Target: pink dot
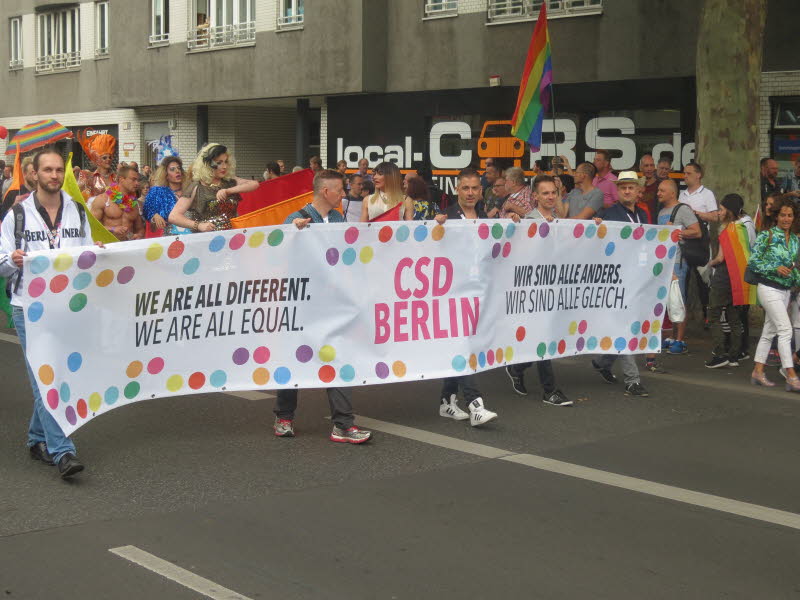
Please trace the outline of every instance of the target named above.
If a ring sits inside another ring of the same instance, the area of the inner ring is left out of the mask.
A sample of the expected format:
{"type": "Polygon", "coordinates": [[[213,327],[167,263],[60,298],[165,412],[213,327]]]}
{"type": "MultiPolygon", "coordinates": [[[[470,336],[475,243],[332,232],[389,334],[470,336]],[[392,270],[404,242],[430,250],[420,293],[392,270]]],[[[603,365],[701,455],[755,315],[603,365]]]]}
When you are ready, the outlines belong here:
{"type": "Polygon", "coordinates": [[[240,233],[235,235],[230,239],[229,244],[230,249],[237,250],[243,246],[246,238],[244,234],[240,233]]]}
{"type": "Polygon", "coordinates": [[[584,233],[584,226],[581,222],[574,227],[573,234],[575,238],[580,238],[584,233]]]}
{"type": "Polygon", "coordinates": [[[480,238],[486,240],[489,236],[489,228],[487,224],[482,222],[479,226],[478,230],[478,234],[480,238]]]}
{"type": "Polygon", "coordinates": [[[637,338],[633,337],[635,338],[631,338],[628,344],[628,348],[632,351],[636,350],[638,347],[638,342],[637,338]]]}
{"type": "Polygon", "coordinates": [[[59,396],[58,391],[54,389],[50,389],[47,393],[47,398],[48,406],[52,409],[50,410],[55,410],[58,406],[59,400],[59,396]]]}
{"type": "Polygon", "coordinates": [[[658,245],[655,251],[657,258],[662,259],[666,256],[667,252],[667,251],[666,247],[662,244],[663,245],[658,245]]]}
{"type": "Polygon", "coordinates": [[[59,293],[65,289],[69,282],[69,278],[65,275],[61,274],[54,277],[53,278],[50,283],[50,288],[53,293],[59,293]]]}
{"type": "Polygon", "coordinates": [[[488,349],[486,357],[487,357],[487,361],[490,366],[493,365],[495,357],[494,352],[492,349],[488,349]]]}
{"type": "Polygon", "coordinates": [[[345,232],[345,241],[347,244],[351,244],[355,243],[358,239],[359,235],[359,230],[355,227],[349,227],[345,232]]]}
{"type": "Polygon", "coordinates": [[[257,348],[253,353],[253,358],[256,363],[261,364],[268,362],[270,355],[268,348],[262,346],[257,348]]]}
{"type": "Polygon", "coordinates": [[[40,296],[45,290],[47,286],[45,279],[40,277],[37,277],[31,281],[28,288],[28,292],[31,297],[35,298],[40,296]]]}
{"type": "Polygon", "coordinates": [[[586,320],[582,320],[579,324],[578,326],[578,330],[581,335],[582,335],[586,332],[588,325],[586,320]]]}
{"type": "Polygon", "coordinates": [[[147,369],[149,373],[154,375],[159,373],[163,370],[164,366],[164,361],[162,357],[157,357],[152,359],[148,362],[147,369]]]}
{"type": "Polygon", "coordinates": [[[503,246],[502,253],[502,255],[504,258],[509,256],[511,250],[511,246],[510,242],[506,242],[503,246]]]}
{"type": "Polygon", "coordinates": [[[642,238],[645,232],[644,228],[641,226],[634,230],[633,234],[633,238],[634,240],[638,240],[642,238]]]}

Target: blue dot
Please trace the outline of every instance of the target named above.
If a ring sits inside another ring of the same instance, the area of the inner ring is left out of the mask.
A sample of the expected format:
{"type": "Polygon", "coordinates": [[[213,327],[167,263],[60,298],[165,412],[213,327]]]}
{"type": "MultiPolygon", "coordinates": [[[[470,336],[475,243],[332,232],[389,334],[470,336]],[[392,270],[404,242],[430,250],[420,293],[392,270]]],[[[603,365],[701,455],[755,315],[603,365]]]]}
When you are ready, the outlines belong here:
{"type": "Polygon", "coordinates": [[[45,271],[49,266],[49,261],[47,257],[43,256],[36,256],[31,262],[30,267],[31,273],[37,275],[45,271]]]}
{"type": "Polygon", "coordinates": [[[352,365],[346,364],[340,370],[340,377],[343,381],[348,382],[352,381],[355,376],[355,371],[352,365]]]}
{"type": "Polygon", "coordinates": [[[621,351],[625,349],[627,345],[625,338],[621,337],[617,337],[614,343],[614,345],[616,350],[621,351]]]}
{"type": "Polygon", "coordinates": [[[342,262],[346,265],[351,265],[355,262],[356,258],[356,252],[354,248],[348,247],[342,254],[342,262]]]}
{"type": "Polygon", "coordinates": [[[410,233],[409,228],[405,225],[401,225],[396,231],[395,235],[395,239],[399,242],[405,242],[408,238],[410,233]]]}
{"type": "Polygon", "coordinates": [[[657,293],[657,297],[659,300],[663,300],[667,295],[667,289],[665,286],[661,286],[658,291],[657,293]]]}
{"type": "Polygon", "coordinates": [[[514,223],[511,223],[507,225],[506,230],[506,238],[510,238],[514,235],[516,227],[514,223]]]}
{"type": "Polygon", "coordinates": [[[113,405],[117,401],[119,397],[119,391],[117,387],[112,386],[108,388],[105,392],[104,397],[105,402],[109,405],[113,405]]]}
{"type": "Polygon", "coordinates": [[[289,369],[285,367],[278,367],[274,373],[274,378],[277,383],[283,385],[287,383],[291,380],[291,373],[289,369]]]}
{"type": "Polygon", "coordinates": [[[593,351],[597,346],[598,342],[596,337],[593,336],[588,339],[586,346],[589,351],[593,351]]]}
{"type": "Polygon", "coordinates": [[[654,228],[650,228],[646,231],[645,238],[648,241],[653,241],[655,238],[658,232],[658,230],[654,228]]]}
{"type": "Polygon", "coordinates": [[[209,383],[214,387],[219,388],[225,385],[227,381],[227,377],[226,373],[222,370],[216,370],[210,375],[209,379],[209,383]]]}
{"type": "Polygon", "coordinates": [[[195,273],[198,269],[200,264],[199,259],[195,257],[196,258],[192,258],[186,262],[183,268],[183,272],[187,275],[191,275],[195,273]]]}
{"type": "Polygon", "coordinates": [[[482,368],[485,366],[486,362],[486,357],[485,352],[480,352],[478,356],[478,362],[480,367],[482,368]]]}
{"type": "Polygon", "coordinates": [[[674,245],[668,249],[668,258],[672,259],[673,257],[674,259],[677,249],[677,247],[678,246],[674,245]]]}
{"type": "Polygon", "coordinates": [[[454,357],[451,364],[452,364],[453,369],[459,372],[463,371],[466,367],[466,360],[462,355],[458,355],[454,357]]]}
{"type": "Polygon", "coordinates": [[[641,325],[639,321],[637,321],[631,324],[631,333],[634,335],[638,335],[641,329],[641,325]]]}
{"type": "Polygon", "coordinates": [[[214,237],[209,244],[209,252],[217,252],[222,249],[225,245],[225,238],[219,234],[218,236],[214,237]]]}
{"type": "Polygon", "coordinates": [[[70,389],[69,385],[65,382],[63,382],[60,387],[60,395],[61,401],[65,403],[69,403],[70,399],[70,389]]]}
{"type": "Polygon", "coordinates": [[[606,256],[610,256],[614,253],[615,249],[615,245],[614,242],[609,242],[606,247],[605,250],[605,254],[606,256]]]}
{"type": "Polygon", "coordinates": [[[86,288],[91,284],[92,280],[92,275],[87,272],[80,272],[73,280],[73,285],[74,289],[78,290],[82,290],[86,288]]]}
{"type": "Polygon", "coordinates": [[[73,352],[68,356],[67,360],[67,364],[68,368],[71,372],[75,372],[79,370],[82,364],[82,358],[81,354],[77,352],[73,352]]]}
{"type": "Polygon", "coordinates": [[[554,355],[557,351],[557,345],[556,341],[551,341],[548,346],[548,352],[550,355],[554,355]]]}
{"type": "Polygon", "coordinates": [[[586,238],[593,238],[596,233],[597,229],[596,225],[592,223],[586,227],[585,232],[584,234],[586,238]]]}
{"type": "Polygon", "coordinates": [[[28,311],[28,320],[32,322],[36,322],[42,317],[44,308],[42,302],[34,302],[29,306],[28,311]]]}
{"type": "Polygon", "coordinates": [[[427,227],[423,225],[420,225],[415,228],[414,233],[414,237],[416,241],[420,242],[425,240],[428,234],[427,227]]]}
{"type": "Polygon", "coordinates": [[[654,336],[650,338],[649,347],[652,349],[657,349],[660,345],[660,340],[658,336],[654,336]]]}

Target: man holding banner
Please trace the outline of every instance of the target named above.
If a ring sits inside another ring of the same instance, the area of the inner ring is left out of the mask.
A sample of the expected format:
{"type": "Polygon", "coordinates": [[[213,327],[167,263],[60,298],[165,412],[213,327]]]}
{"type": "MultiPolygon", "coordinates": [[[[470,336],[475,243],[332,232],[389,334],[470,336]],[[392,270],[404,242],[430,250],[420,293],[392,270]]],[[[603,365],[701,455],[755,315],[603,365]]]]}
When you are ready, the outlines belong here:
{"type": "MultiPolygon", "coordinates": [[[[41,309],[35,304],[30,307],[26,317],[21,297],[25,292],[22,283],[23,260],[27,252],[32,251],[92,245],[92,237],[86,222],[85,208],[72,201],[66,192],[61,191],[65,173],[64,160],[56,150],[43,150],[32,160],[39,184],[36,191],[9,213],[9,217],[3,220],[0,238],[0,276],[11,277],[13,318],[23,352],[26,353],[26,320],[37,321],[41,316],[41,309]]],[[[50,465],[57,464],[62,478],[68,478],[84,469],[84,465],[78,461],[73,444],[44,405],[35,376],[26,355],[26,367],[34,398],[33,414],[29,425],[28,442],[31,457],[50,465]]],[[[52,369],[39,369],[38,378],[46,385],[53,383],[52,369]]],[[[35,295],[34,280],[28,290],[28,294],[35,295]]],[[[59,401],[57,394],[54,403],[59,401]]],[[[47,402],[52,403],[50,395],[47,402]]]]}
{"type": "MultiPolygon", "coordinates": [[[[299,229],[303,229],[310,223],[338,223],[346,221],[343,215],[334,208],[339,206],[344,195],[343,175],[339,171],[321,170],[315,176],[313,186],[314,197],[312,203],[287,217],[285,224],[293,224],[299,229]]],[[[346,388],[331,387],[326,389],[331,410],[333,426],[330,436],[331,441],[342,443],[361,444],[371,439],[371,431],[362,430],[355,426],[350,391],[346,388]]],[[[274,434],[279,437],[294,437],[293,422],[298,400],[298,391],[294,389],[278,389],[275,412],[274,434]]]]}

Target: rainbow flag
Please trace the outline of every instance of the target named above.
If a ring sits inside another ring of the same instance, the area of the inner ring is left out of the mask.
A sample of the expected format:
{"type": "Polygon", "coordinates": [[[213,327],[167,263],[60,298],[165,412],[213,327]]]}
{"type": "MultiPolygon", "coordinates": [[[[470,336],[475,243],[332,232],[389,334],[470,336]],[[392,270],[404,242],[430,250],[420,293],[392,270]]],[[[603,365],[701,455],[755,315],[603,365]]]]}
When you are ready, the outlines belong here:
{"type": "Polygon", "coordinates": [[[546,2],[543,1],[529,47],[518,95],[517,103],[512,120],[512,135],[529,143],[532,152],[539,152],[541,145],[543,117],[550,108],[552,95],[552,73],[551,50],[547,25],[546,2]]]}
{"type": "Polygon", "coordinates": [[[730,280],[733,300],[733,305],[753,305],[757,303],[756,286],[749,285],[744,280],[744,274],[751,253],[748,232],[743,224],[731,223],[720,234],[718,239],[723,252],[730,280]]]}

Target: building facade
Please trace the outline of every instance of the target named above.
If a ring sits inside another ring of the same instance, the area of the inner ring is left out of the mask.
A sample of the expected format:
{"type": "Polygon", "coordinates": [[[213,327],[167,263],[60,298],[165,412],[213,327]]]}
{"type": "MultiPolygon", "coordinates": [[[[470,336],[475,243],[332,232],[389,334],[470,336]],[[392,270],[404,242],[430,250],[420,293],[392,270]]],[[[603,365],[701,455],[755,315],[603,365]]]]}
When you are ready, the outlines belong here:
{"type": "MultiPolygon", "coordinates": [[[[425,162],[442,178],[492,155],[529,168],[537,160],[564,153],[573,165],[591,156],[596,148],[612,149],[614,169],[634,167],[643,152],[671,152],[675,171],[693,158],[696,113],[694,77],[699,15],[696,0],[547,0],[554,69],[555,118],[546,121],[543,151],[533,155],[510,136],[509,125],[531,32],[542,0],[109,0],[90,1],[4,0],[0,6],[0,22],[9,35],[0,51],[0,124],[12,131],[41,118],[54,118],[77,133],[108,132],[119,137],[119,160],[152,163],[151,143],[168,134],[182,156],[191,157],[206,140],[227,144],[235,150],[241,176],[258,177],[270,159],[305,165],[309,156],[319,154],[328,166],[344,158],[352,168],[362,156],[373,165],[386,158],[406,168],[425,162]]],[[[769,0],[760,106],[760,151],[777,156],[784,171],[800,150],[800,62],[790,48],[795,0],[769,0]]]]}

